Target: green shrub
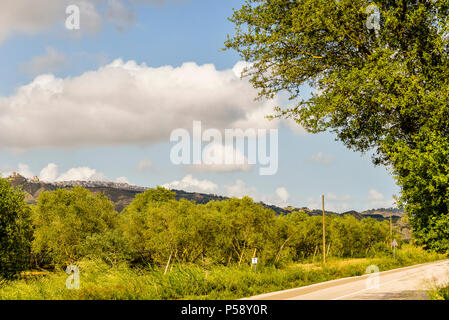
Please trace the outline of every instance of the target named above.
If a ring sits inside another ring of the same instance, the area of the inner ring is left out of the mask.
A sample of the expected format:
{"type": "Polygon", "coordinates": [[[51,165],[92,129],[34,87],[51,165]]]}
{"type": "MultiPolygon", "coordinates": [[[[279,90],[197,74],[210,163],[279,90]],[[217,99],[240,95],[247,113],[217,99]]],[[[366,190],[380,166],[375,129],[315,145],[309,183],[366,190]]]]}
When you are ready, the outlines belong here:
{"type": "MultiPolygon", "coordinates": [[[[89,251],[92,247],[92,239],[99,239],[99,235],[102,235],[114,229],[117,225],[118,214],[114,211],[112,203],[102,194],[95,195],[83,188],[79,187],[75,187],[70,190],[60,189],[50,192],[44,192],[38,197],[37,205],[33,208],[34,240],[32,244],[33,253],[43,255],[48,263],[68,265],[91,253],[89,251]]],[[[104,243],[105,238],[103,238],[101,243],[104,243]]],[[[106,244],[105,249],[109,247],[106,244]]]]}
{"type": "Polygon", "coordinates": [[[30,246],[32,235],[31,223],[29,218],[30,212],[30,208],[24,201],[25,195],[19,190],[12,187],[7,179],[0,178],[0,277],[8,278],[29,267],[30,261],[30,246]]]}

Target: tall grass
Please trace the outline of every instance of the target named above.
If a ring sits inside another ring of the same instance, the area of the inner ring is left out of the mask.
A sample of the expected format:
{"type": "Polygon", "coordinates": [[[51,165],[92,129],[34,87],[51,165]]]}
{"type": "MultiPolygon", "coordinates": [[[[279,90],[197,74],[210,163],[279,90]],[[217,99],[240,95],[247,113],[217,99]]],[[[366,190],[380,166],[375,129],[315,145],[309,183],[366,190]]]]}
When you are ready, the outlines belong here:
{"type": "Polygon", "coordinates": [[[80,270],[80,290],[69,290],[64,286],[68,275],[61,270],[33,278],[24,278],[0,284],[0,299],[49,299],[53,300],[62,299],[94,299],[98,300],[121,299],[171,300],[176,299],[236,299],[269,292],[297,287],[340,278],[360,275],[364,274],[368,265],[377,265],[381,271],[404,266],[438,260],[445,257],[410,246],[404,246],[397,253],[396,259],[390,256],[383,256],[359,259],[330,259],[324,267],[321,263],[298,264],[292,264],[279,268],[264,266],[259,266],[256,274],[249,264],[244,266],[213,266],[209,268],[203,268],[196,265],[175,265],[165,276],[162,270],[150,266],[136,269],[123,264],[111,267],[99,261],[82,261],[78,263],[80,270]]]}

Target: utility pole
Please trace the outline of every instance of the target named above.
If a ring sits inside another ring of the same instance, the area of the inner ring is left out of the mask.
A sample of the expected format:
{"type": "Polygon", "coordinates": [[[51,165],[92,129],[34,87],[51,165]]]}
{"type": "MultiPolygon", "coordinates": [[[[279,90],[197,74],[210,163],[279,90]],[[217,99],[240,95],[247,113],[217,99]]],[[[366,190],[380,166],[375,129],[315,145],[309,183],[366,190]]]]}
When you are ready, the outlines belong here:
{"type": "Polygon", "coordinates": [[[390,215],[390,239],[391,247],[393,247],[393,243],[392,245],[393,241],[392,226],[392,212],[390,215]]]}
{"type": "Polygon", "coordinates": [[[322,199],[323,217],[323,263],[326,264],[326,255],[325,234],[325,217],[324,200],[324,195],[322,195],[322,199]]]}

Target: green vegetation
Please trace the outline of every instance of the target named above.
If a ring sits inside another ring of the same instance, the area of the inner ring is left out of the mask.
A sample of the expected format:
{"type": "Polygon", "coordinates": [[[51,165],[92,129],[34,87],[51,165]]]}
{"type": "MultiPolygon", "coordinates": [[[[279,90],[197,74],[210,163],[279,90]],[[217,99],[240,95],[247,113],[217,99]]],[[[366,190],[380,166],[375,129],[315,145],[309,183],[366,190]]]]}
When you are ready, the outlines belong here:
{"type": "Polygon", "coordinates": [[[422,130],[418,136],[414,138],[415,147],[411,148],[402,142],[398,142],[391,149],[391,158],[394,164],[397,180],[402,189],[402,202],[410,217],[409,222],[415,231],[414,233],[419,245],[424,245],[428,248],[441,252],[448,252],[449,246],[449,141],[435,133],[427,130],[422,130]]]}
{"type": "MultiPolygon", "coordinates": [[[[64,189],[42,193],[36,205],[31,208],[31,220],[12,220],[9,230],[20,230],[18,239],[29,239],[15,243],[17,255],[10,254],[11,261],[28,261],[13,269],[17,279],[11,280],[4,276],[0,283],[0,299],[232,299],[344,277],[364,274],[367,266],[375,264],[382,270],[441,259],[443,256],[400,242],[396,260],[391,257],[389,224],[369,218],[360,221],[351,216],[326,216],[327,254],[329,261],[325,266],[321,265],[322,218],[298,212],[280,216],[247,198],[212,202],[203,205],[184,200],[176,201],[172,192],[159,187],[138,195],[132,203],[120,214],[114,211],[111,202],[102,194],[95,195],[79,186],[68,190],[64,189]],[[69,291],[65,286],[68,275],[63,271],[70,263],[79,266],[81,278],[81,289],[69,291]],[[253,255],[259,258],[257,274],[252,268],[250,262],[253,255]],[[23,228],[26,221],[34,230],[23,228]],[[18,273],[27,267],[30,271],[18,273]],[[29,230],[26,238],[23,230],[29,230]]],[[[23,201],[23,196],[19,191],[9,188],[6,180],[1,180],[5,196],[13,197],[16,201],[5,202],[3,213],[29,211],[23,201]]],[[[395,230],[393,237],[400,239],[400,235],[395,230]]]]}
{"type": "Polygon", "coordinates": [[[433,254],[409,245],[404,245],[402,249],[398,251],[397,260],[390,257],[382,256],[370,258],[348,259],[341,259],[331,258],[325,267],[318,263],[289,264],[281,268],[277,268],[273,266],[261,266],[256,273],[248,264],[228,266],[213,266],[205,268],[192,264],[175,264],[165,276],[162,269],[145,266],[137,268],[132,268],[125,264],[119,264],[112,267],[98,260],[79,261],[81,286],[79,290],[66,290],[65,283],[68,275],[61,270],[44,275],[36,276],[30,275],[26,278],[12,282],[6,282],[0,286],[0,299],[235,299],[274,291],[287,289],[345,277],[363,275],[369,265],[377,265],[382,270],[442,259],[441,255],[433,254]]]}
{"type": "Polygon", "coordinates": [[[235,25],[236,33],[226,41],[226,47],[237,51],[243,59],[252,64],[243,73],[259,91],[260,98],[271,98],[280,93],[287,93],[295,105],[289,108],[279,107],[275,116],[292,118],[310,132],[332,131],[348,148],[361,152],[374,151],[373,162],[390,167],[401,189],[401,202],[409,216],[417,241],[429,248],[445,253],[449,247],[449,209],[448,205],[449,193],[449,83],[447,79],[449,75],[449,4],[448,0],[426,1],[409,0],[391,1],[342,0],[338,1],[316,0],[289,1],[281,0],[247,0],[240,10],[236,10],[230,19],[235,25]],[[373,12],[366,9],[375,4],[380,14],[379,28],[369,27],[373,12]],[[303,84],[309,84],[315,89],[310,99],[300,96],[303,84]]]}
{"type": "Polygon", "coordinates": [[[449,300],[449,284],[448,286],[442,287],[434,290],[430,295],[431,300],[449,300]]]}
{"type": "MultiPolygon", "coordinates": [[[[120,214],[116,213],[108,199],[102,195],[94,195],[82,188],[76,187],[71,190],[60,190],[42,193],[33,209],[34,239],[32,247],[37,265],[67,265],[85,258],[99,258],[111,265],[126,261],[134,265],[168,266],[172,263],[191,263],[203,266],[243,264],[256,254],[261,264],[280,266],[286,263],[295,262],[321,255],[322,223],[320,217],[311,217],[301,211],[277,217],[273,211],[255,203],[249,198],[216,201],[203,205],[184,200],[176,201],[172,192],[162,188],[152,189],[136,196],[135,200],[120,214]]],[[[339,257],[362,257],[388,251],[388,244],[391,240],[388,222],[381,222],[368,218],[360,221],[351,216],[327,216],[328,255],[339,257]]],[[[399,238],[399,234],[395,231],[394,237],[399,238]]]]}
{"type": "Polygon", "coordinates": [[[24,194],[17,189],[11,187],[7,180],[0,178],[0,277],[10,278],[19,272],[29,267],[29,256],[31,240],[31,223],[29,217],[30,212],[29,207],[24,201],[24,194]]]}
{"type": "Polygon", "coordinates": [[[108,198],[102,194],[94,195],[87,190],[80,187],[75,187],[69,191],[65,189],[59,189],[53,192],[43,192],[39,198],[37,204],[33,209],[34,239],[32,245],[33,253],[42,260],[36,263],[49,263],[57,265],[68,265],[89,254],[93,250],[92,246],[108,237],[116,225],[118,216],[108,198]]]}

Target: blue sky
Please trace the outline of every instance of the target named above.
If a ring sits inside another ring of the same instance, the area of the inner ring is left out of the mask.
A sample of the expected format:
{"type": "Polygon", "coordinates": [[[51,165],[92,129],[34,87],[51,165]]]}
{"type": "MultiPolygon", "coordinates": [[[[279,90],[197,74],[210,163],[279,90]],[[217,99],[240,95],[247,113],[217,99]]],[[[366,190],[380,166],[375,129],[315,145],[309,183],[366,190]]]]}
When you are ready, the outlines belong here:
{"type": "MultiPolygon", "coordinates": [[[[235,78],[233,69],[241,58],[233,51],[221,51],[227,34],[233,34],[233,26],[226,18],[244,2],[235,0],[214,0],[166,1],[160,5],[145,1],[94,0],[61,1],[43,0],[38,3],[18,0],[13,3],[0,4],[0,12],[10,12],[0,23],[0,170],[4,176],[15,171],[49,180],[72,178],[127,181],[131,184],[146,186],[166,185],[179,187],[191,191],[207,192],[232,196],[250,195],[256,199],[280,205],[319,207],[321,194],[326,194],[326,207],[340,212],[389,206],[399,190],[385,168],[372,166],[369,156],[349,151],[329,133],[311,135],[285,121],[271,122],[259,116],[269,112],[271,104],[267,102],[254,103],[255,92],[246,81],[235,78]],[[214,170],[193,170],[187,166],[172,165],[169,153],[174,144],[169,141],[169,131],[178,128],[191,129],[193,120],[201,121],[208,127],[222,129],[236,127],[237,123],[245,128],[279,128],[279,168],[276,175],[260,176],[256,166],[250,169],[214,170]],[[64,8],[74,2],[81,8],[80,31],[67,30],[64,25],[67,17],[64,8]],[[19,9],[27,2],[27,13],[19,9]]],[[[304,87],[304,96],[310,92],[304,87]]]]}

